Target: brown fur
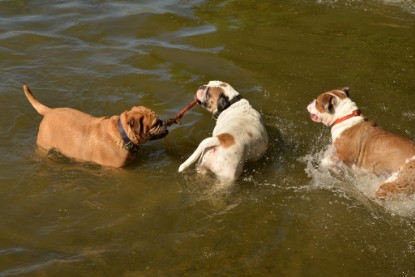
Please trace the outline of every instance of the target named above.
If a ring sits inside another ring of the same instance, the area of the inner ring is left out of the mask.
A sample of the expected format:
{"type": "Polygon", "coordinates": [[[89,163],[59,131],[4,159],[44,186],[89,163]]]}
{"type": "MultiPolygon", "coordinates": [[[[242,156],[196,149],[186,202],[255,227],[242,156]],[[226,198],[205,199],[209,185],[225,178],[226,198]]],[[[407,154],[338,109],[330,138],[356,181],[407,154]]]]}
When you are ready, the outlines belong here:
{"type": "Polygon", "coordinates": [[[415,144],[407,139],[387,132],[376,126],[373,122],[365,121],[345,130],[342,134],[334,143],[340,158],[347,164],[355,164],[364,168],[378,175],[387,175],[399,170],[408,158],[415,156],[415,144]]]}
{"type": "Polygon", "coordinates": [[[350,165],[354,164],[380,176],[387,176],[400,171],[398,180],[384,184],[380,188],[376,194],[379,196],[385,195],[388,191],[393,193],[399,191],[406,193],[415,189],[415,176],[414,161],[407,163],[407,160],[415,156],[415,143],[405,138],[389,133],[378,127],[373,122],[367,121],[355,125],[347,129],[338,137],[334,143],[338,156],[345,164],[350,165]]]}
{"type": "Polygon", "coordinates": [[[334,95],[340,98],[341,99],[345,99],[347,96],[342,91],[336,90],[334,90],[327,93],[321,94],[316,100],[316,108],[320,113],[327,112],[328,110],[328,108],[331,103],[332,100],[333,102],[336,98],[332,95],[334,95]]]}
{"type": "Polygon", "coordinates": [[[142,106],[134,107],[129,111],[124,112],[119,116],[103,117],[97,118],[77,110],[69,108],[49,108],[38,102],[33,96],[28,87],[24,85],[24,91],[28,99],[35,109],[44,117],[40,125],[37,140],[37,144],[46,150],[55,149],[67,156],[75,159],[94,162],[105,166],[120,167],[125,165],[133,159],[135,155],[124,148],[124,143],[118,129],[117,122],[119,117],[129,139],[136,145],[142,144],[148,141],[152,137],[152,133],[158,122],[156,113],[147,108],[142,106]]]}
{"type": "Polygon", "coordinates": [[[415,173],[414,175],[415,167],[415,161],[413,160],[408,162],[399,174],[397,179],[395,181],[382,184],[376,193],[376,195],[382,197],[387,195],[391,193],[396,193],[413,194],[415,191],[415,173]]]}
{"type": "Polygon", "coordinates": [[[222,88],[218,87],[213,87],[209,89],[209,99],[207,99],[207,109],[210,111],[216,110],[218,105],[218,101],[220,97],[224,92],[222,88]]]}
{"type": "Polygon", "coordinates": [[[222,147],[227,148],[235,144],[235,139],[231,134],[227,133],[223,133],[218,135],[217,136],[220,142],[222,147]]]}

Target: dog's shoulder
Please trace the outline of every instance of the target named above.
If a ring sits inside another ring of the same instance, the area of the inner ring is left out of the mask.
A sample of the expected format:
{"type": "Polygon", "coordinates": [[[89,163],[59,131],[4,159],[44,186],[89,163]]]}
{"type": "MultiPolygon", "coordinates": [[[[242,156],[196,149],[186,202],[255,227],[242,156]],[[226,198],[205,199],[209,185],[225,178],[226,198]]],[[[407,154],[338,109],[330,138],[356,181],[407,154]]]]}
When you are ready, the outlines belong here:
{"type": "Polygon", "coordinates": [[[241,100],[234,104],[224,111],[223,111],[218,119],[219,120],[223,120],[221,119],[228,120],[245,118],[247,119],[251,117],[252,118],[253,117],[258,119],[261,117],[258,111],[254,109],[251,105],[248,100],[244,99],[241,99],[241,100]]]}

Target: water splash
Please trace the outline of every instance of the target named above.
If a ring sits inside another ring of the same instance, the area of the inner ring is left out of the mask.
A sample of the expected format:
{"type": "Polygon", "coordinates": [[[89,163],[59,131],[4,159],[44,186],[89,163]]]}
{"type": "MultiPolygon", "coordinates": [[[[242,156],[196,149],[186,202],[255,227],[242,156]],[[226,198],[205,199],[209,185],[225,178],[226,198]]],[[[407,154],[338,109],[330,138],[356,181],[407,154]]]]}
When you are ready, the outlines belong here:
{"type": "Polygon", "coordinates": [[[379,199],[375,197],[375,193],[379,187],[388,178],[376,176],[362,169],[355,167],[349,167],[337,160],[333,160],[331,164],[327,164],[327,157],[331,156],[335,150],[333,146],[329,145],[324,149],[316,153],[308,154],[299,159],[306,164],[305,170],[307,174],[311,179],[309,186],[310,189],[326,189],[338,192],[344,197],[348,199],[352,198],[358,201],[371,210],[374,203],[383,206],[390,213],[406,217],[415,218],[415,195],[408,196],[400,195],[387,197],[386,199],[379,199]]]}

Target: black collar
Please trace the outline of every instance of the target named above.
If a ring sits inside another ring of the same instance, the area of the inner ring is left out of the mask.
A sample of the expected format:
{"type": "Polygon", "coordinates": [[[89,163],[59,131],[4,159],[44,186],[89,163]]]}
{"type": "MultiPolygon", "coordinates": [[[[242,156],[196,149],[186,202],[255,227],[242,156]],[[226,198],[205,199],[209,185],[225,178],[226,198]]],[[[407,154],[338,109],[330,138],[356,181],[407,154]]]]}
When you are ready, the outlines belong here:
{"type": "Polygon", "coordinates": [[[130,152],[132,153],[136,153],[137,152],[139,148],[137,144],[136,146],[128,137],[121,123],[120,116],[118,119],[118,128],[124,142],[124,148],[130,152]]]}
{"type": "Polygon", "coordinates": [[[213,116],[214,119],[217,119],[221,113],[232,105],[236,103],[242,99],[244,98],[240,95],[237,95],[234,97],[226,103],[226,104],[221,110],[214,113],[213,116]]]}

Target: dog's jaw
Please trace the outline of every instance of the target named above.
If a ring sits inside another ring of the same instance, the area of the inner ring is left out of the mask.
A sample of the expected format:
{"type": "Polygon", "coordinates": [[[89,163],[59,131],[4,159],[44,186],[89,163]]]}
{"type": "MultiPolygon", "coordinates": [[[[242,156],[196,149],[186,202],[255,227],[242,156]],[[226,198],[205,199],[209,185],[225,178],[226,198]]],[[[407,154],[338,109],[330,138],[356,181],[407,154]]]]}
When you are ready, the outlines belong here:
{"type": "Polygon", "coordinates": [[[310,119],[314,122],[318,123],[322,123],[327,126],[330,127],[335,120],[336,120],[337,116],[336,114],[331,114],[325,111],[322,112],[317,109],[316,104],[316,102],[318,101],[314,100],[307,106],[307,109],[310,114],[310,119]]]}
{"type": "Polygon", "coordinates": [[[168,135],[169,131],[167,129],[167,125],[162,121],[158,119],[157,120],[157,121],[149,131],[150,137],[149,141],[150,140],[156,140],[161,139],[168,135]]]}
{"type": "Polygon", "coordinates": [[[196,95],[197,100],[198,98],[199,103],[204,103],[205,97],[206,92],[207,88],[206,86],[202,86],[197,90],[196,95]]]}
{"type": "Polygon", "coordinates": [[[310,119],[314,122],[321,123],[322,121],[321,117],[318,115],[320,114],[317,110],[315,106],[316,106],[316,100],[313,100],[307,107],[307,109],[310,114],[310,119]]]}

